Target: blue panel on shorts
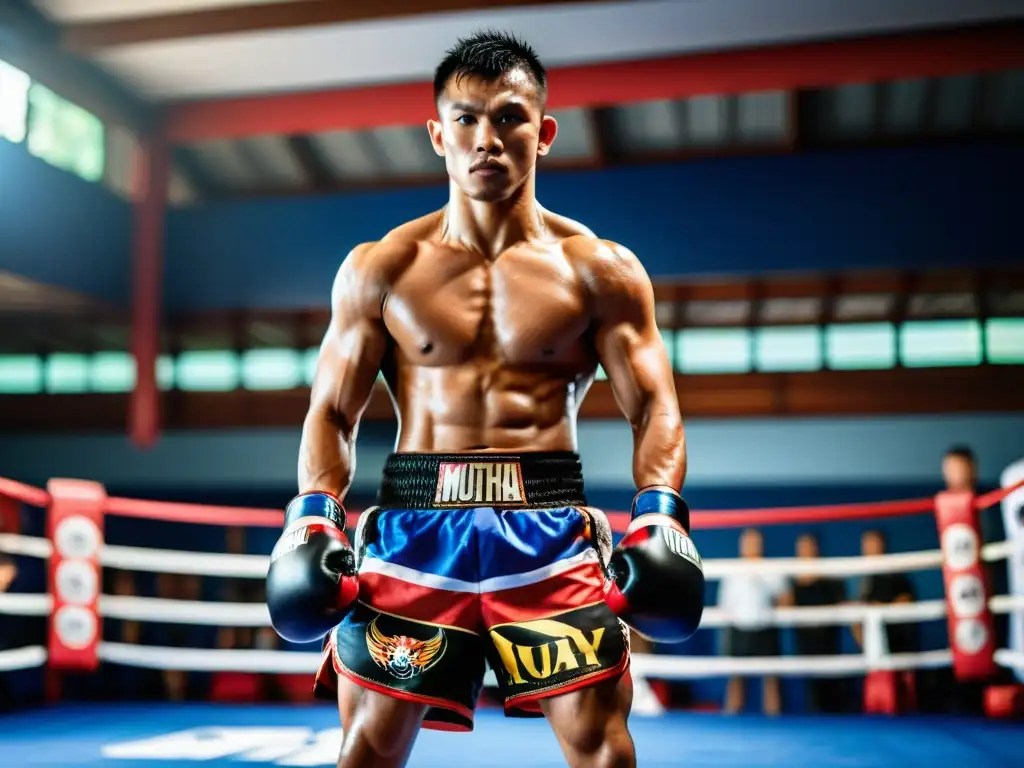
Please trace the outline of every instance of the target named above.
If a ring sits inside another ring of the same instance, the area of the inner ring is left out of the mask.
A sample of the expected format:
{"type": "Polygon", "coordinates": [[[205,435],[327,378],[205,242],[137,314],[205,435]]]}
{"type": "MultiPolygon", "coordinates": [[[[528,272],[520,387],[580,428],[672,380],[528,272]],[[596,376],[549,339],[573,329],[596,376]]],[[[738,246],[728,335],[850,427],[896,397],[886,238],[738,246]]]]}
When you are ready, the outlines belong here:
{"type": "Polygon", "coordinates": [[[377,521],[378,534],[367,546],[366,555],[420,572],[475,583],[484,579],[529,572],[580,553],[590,545],[580,537],[585,527],[585,519],[575,507],[498,511],[488,507],[473,509],[411,510],[384,510],[379,513],[377,521]]]}
{"type": "Polygon", "coordinates": [[[367,546],[366,555],[421,572],[476,583],[478,571],[473,510],[457,509],[422,510],[389,510],[380,511],[377,521],[378,537],[367,546]]]}
{"type": "Polygon", "coordinates": [[[591,545],[581,537],[587,521],[577,509],[570,507],[495,512],[492,508],[477,510],[476,527],[479,532],[478,543],[480,555],[480,580],[529,572],[581,553],[591,545]]]}

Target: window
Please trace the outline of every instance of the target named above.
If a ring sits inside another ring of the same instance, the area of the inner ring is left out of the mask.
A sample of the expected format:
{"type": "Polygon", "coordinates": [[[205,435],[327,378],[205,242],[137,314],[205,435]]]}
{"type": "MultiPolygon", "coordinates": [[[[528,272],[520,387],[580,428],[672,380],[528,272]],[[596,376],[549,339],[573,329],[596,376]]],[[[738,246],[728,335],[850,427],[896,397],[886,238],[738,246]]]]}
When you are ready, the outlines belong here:
{"type": "Polygon", "coordinates": [[[0,394],[35,394],[41,392],[43,388],[43,363],[40,357],[32,355],[0,355],[0,394]]]}
{"type": "Polygon", "coordinates": [[[220,350],[185,351],[177,357],[175,371],[175,380],[178,389],[185,391],[229,391],[238,387],[240,379],[240,369],[238,356],[232,351],[220,350]]]}
{"type": "Polygon", "coordinates": [[[1024,364],[1024,319],[1016,318],[1000,318],[989,320],[986,325],[986,344],[988,362],[999,364],[1024,364]]]}
{"type": "Polygon", "coordinates": [[[826,330],[826,353],[828,367],[835,370],[870,369],[886,369],[895,367],[897,361],[896,346],[896,331],[894,325],[887,323],[866,323],[864,324],[842,324],[829,326],[826,330]]]}
{"type": "Polygon", "coordinates": [[[100,352],[92,355],[90,366],[90,387],[92,391],[104,393],[123,393],[132,391],[136,383],[136,369],[134,357],[126,352],[100,352]]]}
{"type": "Polygon", "coordinates": [[[289,349],[255,349],[243,353],[241,363],[241,378],[243,387],[252,390],[282,390],[295,388],[302,384],[304,377],[303,360],[299,352],[289,349]]]}
{"type": "Polygon", "coordinates": [[[750,331],[746,329],[690,329],[676,332],[676,369],[684,373],[742,373],[751,371],[751,354],[750,331]]]}
{"type": "Polygon", "coordinates": [[[758,329],[755,337],[756,368],[761,371],[800,371],[819,370],[822,366],[822,348],[820,330],[813,326],[794,326],[790,327],[767,327],[758,329]]]}
{"type": "Polygon", "coordinates": [[[900,329],[900,356],[903,365],[909,367],[928,367],[977,365],[982,362],[982,344],[980,323],[974,320],[952,320],[948,321],[907,322],[900,329]]]}
{"type": "Polygon", "coordinates": [[[28,99],[30,80],[27,75],[4,62],[0,61],[0,138],[16,143],[24,141],[26,134],[26,123],[28,99]]]}
{"type": "Polygon", "coordinates": [[[157,357],[156,368],[156,380],[158,389],[162,391],[170,390],[174,388],[175,364],[174,359],[168,355],[161,355],[157,357]]]}
{"type": "Polygon", "coordinates": [[[89,359],[86,355],[78,354],[53,354],[47,358],[45,369],[45,388],[48,393],[59,394],[74,394],[86,392],[89,388],[89,359]]]}
{"type": "Polygon", "coordinates": [[[60,168],[75,173],[88,181],[98,181],[103,177],[105,154],[105,146],[103,124],[94,115],[62,98],[38,83],[32,83],[27,94],[30,107],[28,126],[28,148],[30,153],[60,168]]]}

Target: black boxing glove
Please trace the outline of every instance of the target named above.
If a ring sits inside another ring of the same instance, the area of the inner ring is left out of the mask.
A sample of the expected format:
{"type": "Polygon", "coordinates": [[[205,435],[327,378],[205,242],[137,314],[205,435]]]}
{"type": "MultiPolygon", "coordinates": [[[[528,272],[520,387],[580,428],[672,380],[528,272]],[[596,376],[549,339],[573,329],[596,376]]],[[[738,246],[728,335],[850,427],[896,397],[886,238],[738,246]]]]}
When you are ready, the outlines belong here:
{"type": "Polygon", "coordinates": [[[285,640],[302,643],[320,640],[340,622],[358,595],[355,555],[344,533],[346,522],[345,511],[338,499],[327,493],[313,492],[299,495],[290,502],[286,508],[284,530],[272,552],[266,580],[267,603],[273,628],[285,640]]]}
{"type": "Polygon", "coordinates": [[[613,551],[609,563],[610,578],[605,584],[605,601],[625,623],[647,638],[658,642],[677,643],[688,639],[698,628],[703,611],[705,582],[700,555],[689,536],[689,508],[679,494],[669,487],[657,486],[643,489],[635,497],[632,505],[631,522],[623,538],[613,551]]]}

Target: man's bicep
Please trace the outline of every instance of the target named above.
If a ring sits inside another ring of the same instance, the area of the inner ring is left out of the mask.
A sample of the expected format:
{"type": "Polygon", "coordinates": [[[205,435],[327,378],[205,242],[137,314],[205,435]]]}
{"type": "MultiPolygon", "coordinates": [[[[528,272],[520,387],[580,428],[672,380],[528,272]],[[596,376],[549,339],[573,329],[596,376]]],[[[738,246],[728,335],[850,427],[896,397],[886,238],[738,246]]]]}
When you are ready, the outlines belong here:
{"type": "Polygon", "coordinates": [[[368,401],[380,369],[386,346],[386,339],[382,321],[377,313],[368,276],[360,273],[359,263],[342,265],[332,291],[332,317],[320,347],[311,395],[311,409],[326,410],[334,417],[342,419],[348,427],[352,427],[368,401]]]}
{"type": "Polygon", "coordinates": [[[638,407],[643,399],[661,393],[674,395],[674,381],[670,360],[655,319],[655,304],[653,288],[646,273],[632,254],[628,254],[606,278],[596,299],[598,318],[596,341],[598,358],[617,396],[624,400],[623,405],[638,407]]]}

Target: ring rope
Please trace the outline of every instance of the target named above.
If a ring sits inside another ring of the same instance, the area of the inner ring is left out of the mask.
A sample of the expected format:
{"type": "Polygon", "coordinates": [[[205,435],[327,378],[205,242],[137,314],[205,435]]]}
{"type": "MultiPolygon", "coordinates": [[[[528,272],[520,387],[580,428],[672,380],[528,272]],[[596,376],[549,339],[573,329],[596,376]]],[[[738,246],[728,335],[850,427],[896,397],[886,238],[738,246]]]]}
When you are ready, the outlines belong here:
{"type": "Polygon", "coordinates": [[[269,567],[269,557],[262,555],[243,555],[194,552],[106,545],[100,552],[100,561],[104,566],[126,570],[194,575],[260,579],[265,578],[269,567]]]}
{"type": "MultiPolygon", "coordinates": [[[[939,667],[951,665],[951,654],[947,649],[917,653],[895,654],[871,661],[859,654],[813,657],[773,657],[753,658],[670,656],[651,654],[632,654],[630,664],[637,675],[644,678],[685,679],[736,675],[829,676],[863,673],[875,669],[890,669],[895,670],[939,667]]],[[[159,669],[214,672],[229,671],[254,673],[307,674],[315,671],[322,659],[321,653],[223,649],[201,650],[104,642],[99,645],[99,656],[104,661],[131,666],[159,669]]]]}
{"type": "Polygon", "coordinates": [[[47,594],[34,594],[0,593],[0,614],[23,616],[43,617],[51,615],[53,602],[52,596],[47,594]]]}
{"type": "MultiPolygon", "coordinates": [[[[122,620],[232,627],[271,627],[268,608],[262,603],[212,602],[129,596],[101,595],[98,604],[98,612],[102,617],[122,620]]],[[[943,599],[884,605],[870,605],[854,603],[826,606],[786,607],[774,609],[770,614],[771,622],[780,627],[819,626],[837,626],[864,622],[869,615],[878,615],[886,624],[919,622],[942,619],[946,616],[947,604],[943,599]]],[[[49,616],[52,609],[52,596],[46,595],[0,594],[0,614],[28,616],[49,616]]],[[[1024,596],[1001,595],[992,597],[989,603],[991,612],[1000,614],[1024,609],[1024,596]]],[[[716,607],[705,609],[699,629],[708,629],[732,626],[727,613],[716,607]]]]}
{"type": "MultiPolygon", "coordinates": [[[[755,676],[776,675],[780,676],[823,677],[862,673],[876,669],[905,670],[949,666],[952,654],[947,650],[907,654],[894,654],[869,662],[864,656],[855,654],[817,657],[770,657],[746,659],[729,657],[677,657],[648,654],[631,654],[631,668],[641,678],[677,679],[738,675],[755,676]]],[[[250,673],[307,674],[314,672],[322,657],[320,653],[224,649],[212,650],[189,649],[104,642],[98,648],[100,658],[106,662],[153,669],[214,672],[231,671],[250,673]]],[[[40,645],[0,652],[0,672],[43,666],[47,660],[47,650],[40,645]]],[[[1024,666],[1024,653],[1000,649],[994,654],[998,663],[1009,668],[1024,666]]]]}
{"type": "MultiPolygon", "coordinates": [[[[791,558],[765,558],[754,560],[731,558],[704,560],[703,565],[705,578],[719,578],[731,574],[811,575],[844,577],[873,574],[918,571],[941,567],[943,555],[938,549],[918,552],[892,553],[876,556],[829,557],[809,559],[791,558]]],[[[106,566],[125,570],[245,578],[265,578],[270,557],[262,555],[239,555],[105,545],[101,552],[101,562],[106,566]]],[[[48,559],[52,554],[52,543],[46,539],[15,534],[0,534],[0,552],[48,559]]],[[[981,558],[989,562],[1010,558],[1014,549],[1010,540],[983,545],[981,558]]]]}
{"type": "MultiPolygon", "coordinates": [[[[692,511],[690,520],[694,528],[726,528],[752,525],[859,520],[931,512],[934,508],[934,499],[926,498],[849,504],[721,511],[692,511]]],[[[112,497],[105,502],[105,513],[133,517],[205,524],[280,527],[283,521],[282,510],[202,505],[112,497]]],[[[47,507],[51,500],[50,494],[45,490],[0,477],[0,495],[40,507],[47,507]]],[[[980,509],[995,505],[1008,495],[1024,485],[1023,480],[1011,487],[997,489],[974,499],[974,507],[980,509]]],[[[626,513],[612,512],[607,515],[616,530],[623,530],[630,519],[626,513]]]]}
{"type": "Polygon", "coordinates": [[[286,674],[315,672],[321,659],[321,653],[285,651],[225,649],[199,649],[140,645],[101,641],[98,645],[98,656],[103,661],[131,666],[158,669],[213,672],[220,671],[279,673],[286,674]]]}
{"type": "Polygon", "coordinates": [[[38,507],[47,507],[50,503],[51,499],[50,495],[46,490],[32,486],[0,476],[0,495],[38,507]]]}
{"type": "Polygon", "coordinates": [[[192,504],[113,497],[109,497],[106,501],[104,513],[127,517],[163,520],[173,522],[238,526],[283,527],[284,513],[277,510],[192,504]]]}
{"type": "Polygon", "coordinates": [[[47,539],[8,533],[0,533],[0,553],[46,559],[52,556],[53,548],[52,542],[47,539]]]}
{"type": "Polygon", "coordinates": [[[263,603],[246,603],[191,601],[157,598],[102,595],[97,609],[102,617],[131,621],[146,621],[215,626],[248,627],[271,627],[268,607],[263,603]]]}
{"type": "Polygon", "coordinates": [[[0,651],[0,672],[12,671],[37,667],[45,665],[48,658],[47,650],[42,646],[27,646],[15,649],[0,651]]]}

